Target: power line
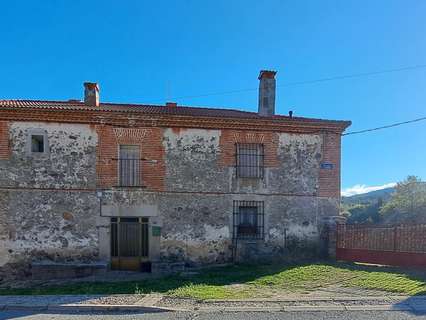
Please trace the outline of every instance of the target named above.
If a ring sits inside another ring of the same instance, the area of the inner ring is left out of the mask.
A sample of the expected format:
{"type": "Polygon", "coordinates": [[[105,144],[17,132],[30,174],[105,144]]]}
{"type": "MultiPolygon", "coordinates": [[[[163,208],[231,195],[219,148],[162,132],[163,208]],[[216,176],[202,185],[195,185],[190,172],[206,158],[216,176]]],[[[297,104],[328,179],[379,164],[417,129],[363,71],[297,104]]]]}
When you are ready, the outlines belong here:
{"type": "MultiPolygon", "coordinates": [[[[277,87],[288,87],[300,85],[317,83],[324,82],[339,80],[349,79],[354,78],[365,77],[382,74],[412,70],[426,68],[426,64],[419,64],[421,65],[416,65],[384,70],[359,73],[337,76],[321,78],[313,80],[300,81],[296,82],[291,82],[280,85],[277,85],[277,87]]],[[[174,97],[171,99],[185,99],[203,97],[229,94],[246,92],[253,91],[257,91],[259,88],[248,88],[246,89],[240,89],[225,91],[209,93],[202,94],[196,95],[191,95],[178,97],[174,97]]]]}
{"type": "Polygon", "coordinates": [[[379,127],[368,129],[358,131],[350,132],[342,134],[343,136],[350,135],[358,134],[385,129],[398,126],[412,123],[421,121],[426,120],[426,117],[422,117],[420,118],[419,118],[403,122],[396,123],[380,127],[379,127]]]}

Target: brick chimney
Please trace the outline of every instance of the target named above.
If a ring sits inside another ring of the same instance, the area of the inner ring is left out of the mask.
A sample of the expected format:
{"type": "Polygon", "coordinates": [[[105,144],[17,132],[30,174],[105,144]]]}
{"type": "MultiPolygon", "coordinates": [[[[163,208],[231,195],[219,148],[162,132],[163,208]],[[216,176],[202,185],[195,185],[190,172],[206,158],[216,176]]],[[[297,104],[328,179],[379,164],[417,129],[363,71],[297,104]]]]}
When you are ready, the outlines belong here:
{"type": "Polygon", "coordinates": [[[84,90],[85,88],[84,95],[84,102],[86,105],[95,106],[99,106],[99,86],[97,83],[85,82],[84,85],[84,90]]]}
{"type": "Polygon", "coordinates": [[[260,80],[259,85],[259,95],[258,110],[258,114],[264,116],[271,116],[275,114],[275,101],[276,81],[275,79],[276,71],[261,70],[258,79],[260,80]]]}

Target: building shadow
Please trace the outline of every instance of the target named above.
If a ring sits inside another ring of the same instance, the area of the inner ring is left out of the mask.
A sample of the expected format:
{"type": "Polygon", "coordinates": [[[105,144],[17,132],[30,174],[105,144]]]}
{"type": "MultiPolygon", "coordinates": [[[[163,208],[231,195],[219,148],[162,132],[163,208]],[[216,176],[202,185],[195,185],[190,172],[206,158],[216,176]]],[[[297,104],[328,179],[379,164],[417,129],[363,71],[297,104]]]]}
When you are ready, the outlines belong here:
{"type": "Polygon", "coordinates": [[[418,295],[412,296],[399,302],[394,304],[393,307],[394,310],[402,310],[409,313],[413,314],[417,316],[422,316],[426,315],[426,297],[423,292],[422,295],[418,295]]]}
{"type": "MultiPolygon", "coordinates": [[[[147,310],[141,311],[106,311],[102,312],[98,311],[62,311],[40,311],[8,310],[4,310],[0,312],[0,320],[4,320],[26,318],[32,316],[36,316],[41,319],[46,318],[51,318],[53,319],[52,315],[63,315],[94,316],[98,315],[99,316],[106,315],[111,316],[115,316],[138,315],[154,314],[163,313],[167,314],[169,311],[154,309],[151,311],[147,310]]],[[[170,319],[174,319],[171,316],[170,319]]]]}

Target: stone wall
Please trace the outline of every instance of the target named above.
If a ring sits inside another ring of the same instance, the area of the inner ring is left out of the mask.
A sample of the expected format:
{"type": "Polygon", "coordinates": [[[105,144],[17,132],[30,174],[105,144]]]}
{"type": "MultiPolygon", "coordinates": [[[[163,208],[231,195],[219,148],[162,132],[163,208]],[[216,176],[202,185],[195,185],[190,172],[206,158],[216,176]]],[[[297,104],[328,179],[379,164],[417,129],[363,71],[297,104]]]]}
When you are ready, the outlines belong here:
{"type": "Polygon", "coordinates": [[[322,134],[305,134],[224,130],[145,128],[119,128],[78,124],[60,124],[37,122],[1,123],[0,141],[9,141],[8,148],[0,149],[0,268],[4,274],[14,269],[19,277],[27,272],[26,266],[33,261],[79,262],[110,261],[110,238],[109,225],[111,216],[143,216],[149,218],[149,231],[154,227],[161,227],[161,237],[150,233],[149,259],[155,262],[184,262],[191,265],[230,262],[235,254],[238,260],[251,260],[286,256],[291,253],[316,254],[320,248],[321,220],[338,213],[339,197],[334,190],[339,189],[340,151],[339,138],[322,134]],[[264,240],[233,242],[233,201],[261,201],[264,205],[264,240]],[[143,186],[139,188],[122,188],[117,186],[117,152],[119,144],[138,144],[141,148],[143,186]],[[235,143],[263,143],[265,151],[265,174],[263,179],[237,178],[235,172],[235,143]],[[46,152],[35,154],[31,152],[29,136],[33,132],[46,136],[46,152]],[[323,170],[320,165],[324,160],[336,164],[331,169],[323,170]],[[102,199],[98,199],[96,191],[103,189],[102,199]],[[5,127],[10,137],[5,138],[5,127]]]}
{"type": "Polygon", "coordinates": [[[150,258],[155,261],[184,262],[189,265],[193,265],[232,262],[235,252],[239,261],[269,260],[273,258],[281,258],[290,255],[297,257],[315,256],[319,253],[322,223],[326,217],[335,212],[338,202],[332,199],[324,199],[308,196],[257,195],[249,194],[230,194],[167,192],[160,195],[147,191],[116,191],[105,195],[103,209],[114,203],[129,211],[125,216],[150,216],[150,227],[155,226],[161,227],[161,237],[157,238],[150,236],[151,248],[158,251],[150,253],[150,258]],[[246,240],[233,241],[233,201],[262,201],[264,205],[264,239],[256,241],[246,240]],[[238,250],[233,251],[236,245],[238,250]],[[144,206],[150,206],[144,210],[144,206]]]}
{"type": "Polygon", "coordinates": [[[285,256],[292,252],[297,252],[301,255],[317,254],[320,249],[321,222],[324,217],[338,214],[339,197],[317,197],[320,186],[320,165],[323,158],[323,136],[319,134],[295,134],[260,132],[255,133],[227,130],[172,129],[164,129],[163,139],[165,171],[163,192],[157,193],[147,188],[138,191],[117,189],[104,198],[105,209],[114,204],[130,215],[134,215],[139,210],[141,216],[151,216],[155,224],[162,227],[161,238],[150,239],[158,242],[155,248],[159,250],[155,257],[163,261],[184,261],[189,264],[220,263],[232,261],[236,246],[238,259],[249,260],[285,256]],[[264,205],[264,239],[259,241],[238,241],[236,245],[232,239],[233,225],[233,201],[261,201],[264,205]],[[237,142],[248,143],[263,143],[265,147],[265,179],[245,179],[237,178],[235,172],[235,146],[237,142]],[[143,209],[143,204],[153,206],[154,210],[150,208],[143,209]]]}
{"type": "Polygon", "coordinates": [[[36,122],[15,122],[10,125],[9,133],[11,153],[8,159],[0,160],[0,187],[39,188],[52,188],[56,189],[67,188],[82,189],[96,187],[96,156],[97,136],[94,130],[88,125],[70,124],[60,124],[36,122]],[[46,151],[42,153],[31,153],[30,148],[31,133],[47,135],[46,151]]]}
{"type": "Polygon", "coordinates": [[[10,154],[7,158],[0,160],[0,240],[0,277],[15,275],[20,276],[28,272],[28,265],[34,261],[90,261],[98,257],[98,238],[95,220],[99,211],[99,202],[96,196],[96,155],[97,135],[89,125],[70,125],[35,122],[16,122],[9,125],[10,154]],[[30,133],[46,135],[45,153],[32,153],[30,147],[30,133]]]}

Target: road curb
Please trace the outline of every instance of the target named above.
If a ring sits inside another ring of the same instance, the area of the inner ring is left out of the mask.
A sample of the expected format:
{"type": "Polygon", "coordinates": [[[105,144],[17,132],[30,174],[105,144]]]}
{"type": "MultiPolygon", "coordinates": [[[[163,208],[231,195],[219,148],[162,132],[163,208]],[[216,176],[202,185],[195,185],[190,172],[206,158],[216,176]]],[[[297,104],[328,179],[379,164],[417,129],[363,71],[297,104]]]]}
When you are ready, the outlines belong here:
{"type": "Polygon", "coordinates": [[[177,308],[150,307],[137,305],[45,305],[41,306],[17,305],[0,305],[0,310],[12,311],[55,312],[129,312],[151,313],[172,312],[215,312],[219,311],[224,312],[304,312],[337,311],[401,311],[422,312],[426,311],[424,304],[419,309],[412,305],[385,305],[355,305],[351,306],[339,305],[333,305],[313,306],[301,305],[277,307],[202,307],[189,309],[177,308]]]}
{"type": "Polygon", "coordinates": [[[136,305],[45,305],[41,306],[19,305],[0,305],[0,310],[15,311],[35,311],[64,312],[71,312],[69,311],[78,312],[93,312],[118,311],[133,312],[156,313],[163,312],[186,311],[190,311],[188,310],[174,308],[152,307],[136,305]]]}
{"type": "Polygon", "coordinates": [[[269,299],[260,298],[256,299],[243,299],[245,300],[237,299],[222,300],[216,299],[209,299],[203,300],[203,303],[213,303],[211,304],[218,303],[230,302],[233,303],[270,303],[293,302],[305,302],[309,301],[322,302],[336,302],[343,301],[341,302],[354,301],[358,301],[379,300],[383,301],[396,300],[404,300],[409,298],[419,300],[426,300],[426,296],[411,296],[395,295],[393,296],[369,296],[355,297],[351,296],[333,297],[321,297],[321,296],[284,298],[274,299],[273,300],[269,299]]]}
{"type": "MultiPolygon", "coordinates": [[[[170,312],[211,312],[215,311],[242,312],[287,312],[310,311],[395,311],[426,312],[426,296],[398,296],[393,296],[335,297],[299,297],[275,299],[219,300],[187,301],[173,300],[161,301],[157,300],[139,301],[135,304],[113,304],[65,302],[60,295],[56,301],[48,301],[40,299],[34,301],[21,297],[16,300],[4,299],[0,305],[0,310],[13,310],[43,312],[43,311],[54,312],[131,312],[149,313],[170,312]]],[[[91,296],[84,296],[85,300],[91,296]]]]}

